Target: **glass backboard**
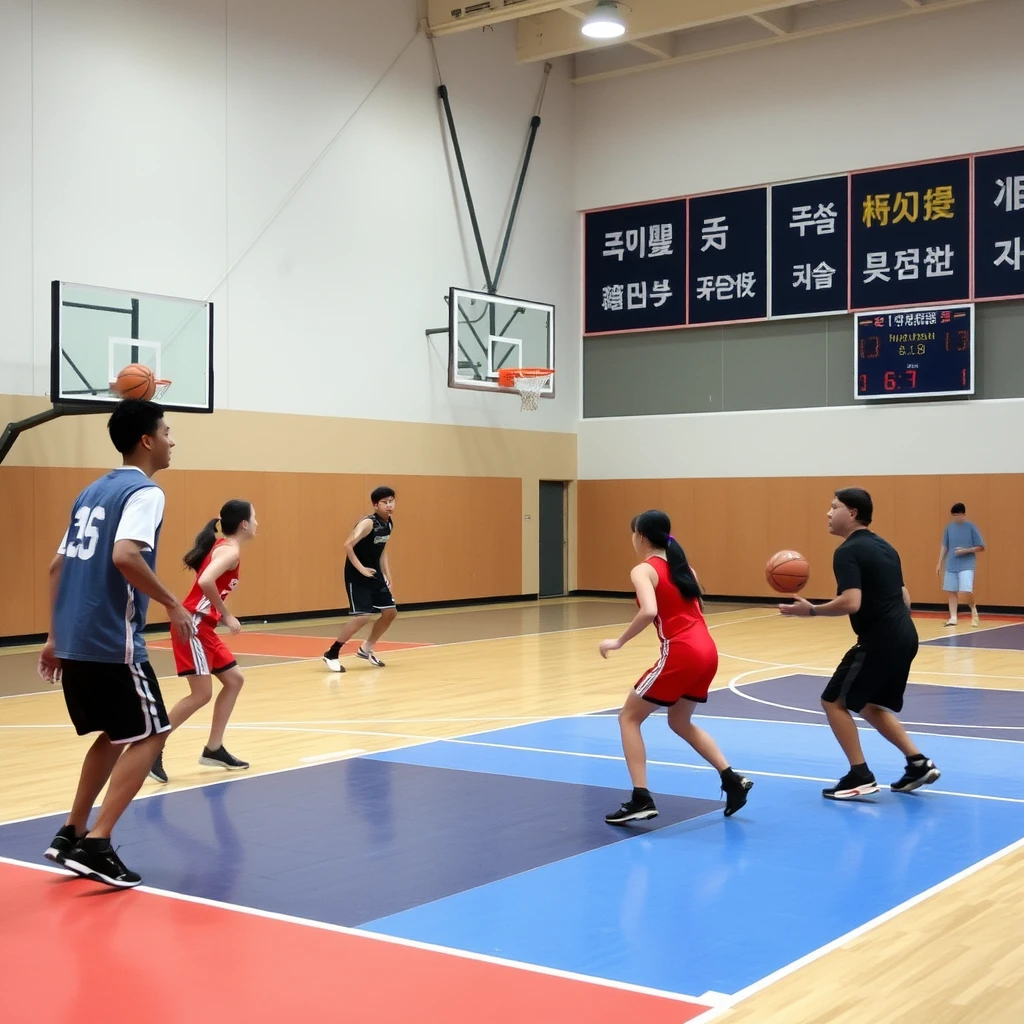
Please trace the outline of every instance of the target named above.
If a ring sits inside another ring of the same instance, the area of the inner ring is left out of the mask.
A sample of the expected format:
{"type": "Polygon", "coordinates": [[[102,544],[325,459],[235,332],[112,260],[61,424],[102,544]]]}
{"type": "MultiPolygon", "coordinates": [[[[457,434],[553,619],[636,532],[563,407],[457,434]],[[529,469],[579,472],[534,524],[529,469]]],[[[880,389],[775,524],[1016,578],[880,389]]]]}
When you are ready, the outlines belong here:
{"type": "MultiPolygon", "coordinates": [[[[516,390],[499,385],[499,370],[514,368],[543,367],[554,369],[554,305],[455,288],[451,288],[449,294],[449,334],[450,340],[449,387],[479,390],[494,390],[510,393],[516,390]]],[[[554,395],[554,378],[544,386],[541,395],[554,395]]]]}
{"type": "Polygon", "coordinates": [[[213,412],[213,306],[211,302],[56,281],[51,285],[51,401],[62,404],[113,405],[118,399],[107,391],[121,369],[132,363],[141,363],[152,369],[156,378],[172,381],[159,404],[172,411],[213,412]]]}

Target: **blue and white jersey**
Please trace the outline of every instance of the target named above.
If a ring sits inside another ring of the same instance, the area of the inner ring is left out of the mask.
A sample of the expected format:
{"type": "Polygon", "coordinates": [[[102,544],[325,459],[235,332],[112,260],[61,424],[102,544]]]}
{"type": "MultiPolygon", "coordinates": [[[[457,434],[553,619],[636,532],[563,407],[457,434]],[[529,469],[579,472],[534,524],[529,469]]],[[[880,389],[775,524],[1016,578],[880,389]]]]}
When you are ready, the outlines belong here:
{"type": "Polygon", "coordinates": [[[155,569],[157,543],[163,518],[164,494],[158,486],[137,467],[121,467],[90,484],[77,498],[72,508],[71,524],[59,549],[64,558],[53,615],[52,630],[56,654],[60,659],[108,663],[138,664],[147,660],[143,631],[150,598],[134,589],[112,562],[114,544],[119,540],[134,540],[143,545],[142,556],[151,569],[155,569]]]}

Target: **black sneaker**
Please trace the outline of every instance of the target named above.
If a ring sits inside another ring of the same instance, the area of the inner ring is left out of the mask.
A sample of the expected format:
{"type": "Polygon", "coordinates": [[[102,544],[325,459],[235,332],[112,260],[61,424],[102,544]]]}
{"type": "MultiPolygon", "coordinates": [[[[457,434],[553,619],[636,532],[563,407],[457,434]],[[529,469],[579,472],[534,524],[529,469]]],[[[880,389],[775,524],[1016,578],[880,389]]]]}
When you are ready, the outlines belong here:
{"type": "Polygon", "coordinates": [[[641,801],[630,800],[622,804],[619,810],[606,815],[605,819],[606,823],[616,825],[623,824],[633,821],[646,820],[657,816],[658,812],[653,800],[649,798],[641,801]]]}
{"type": "Polygon", "coordinates": [[[895,792],[910,792],[924,785],[933,783],[940,778],[941,773],[932,761],[925,759],[919,764],[907,764],[903,775],[898,781],[891,784],[890,789],[895,792]]]}
{"type": "Polygon", "coordinates": [[[372,651],[365,651],[362,647],[358,648],[356,653],[358,657],[368,661],[373,666],[382,668],[385,667],[385,663],[378,658],[372,651]]]}
{"type": "Polygon", "coordinates": [[[164,784],[168,783],[168,776],[164,768],[162,758],[162,751],[157,757],[149,771],[148,777],[153,780],[164,784]]]}
{"type": "Polygon", "coordinates": [[[340,652],[333,654],[329,650],[324,652],[322,658],[325,664],[330,671],[338,673],[342,673],[346,671],[344,666],[340,663],[340,652]]]}
{"type": "Polygon", "coordinates": [[[79,841],[65,859],[64,866],[83,876],[116,888],[129,888],[138,885],[142,880],[139,874],[128,869],[121,861],[108,839],[101,838],[85,839],[79,841]]]}
{"type": "Polygon", "coordinates": [[[726,806],[723,814],[727,817],[731,816],[743,807],[747,801],[747,794],[753,785],[753,781],[735,773],[729,780],[722,780],[722,791],[726,797],[726,806]]]}
{"type": "Polygon", "coordinates": [[[64,864],[66,856],[71,852],[79,838],[76,834],[73,826],[66,825],[60,828],[44,853],[44,857],[51,861],[60,865],[64,864]]]}
{"type": "Polygon", "coordinates": [[[865,778],[849,771],[835,786],[823,789],[821,794],[826,798],[838,800],[852,799],[878,793],[879,787],[873,774],[869,773],[865,778]]]}
{"type": "Polygon", "coordinates": [[[250,764],[228,753],[223,745],[216,750],[212,751],[206,746],[198,760],[198,764],[209,766],[221,767],[231,770],[242,770],[250,768],[250,764]]]}

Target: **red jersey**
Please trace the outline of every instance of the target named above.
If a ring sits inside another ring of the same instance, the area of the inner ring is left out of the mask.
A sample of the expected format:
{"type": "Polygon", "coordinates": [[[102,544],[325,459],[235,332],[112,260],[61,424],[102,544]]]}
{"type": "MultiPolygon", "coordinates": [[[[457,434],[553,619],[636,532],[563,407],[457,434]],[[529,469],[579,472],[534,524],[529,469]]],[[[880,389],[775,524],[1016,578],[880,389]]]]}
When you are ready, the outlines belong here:
{"type": "Polygon", "coordinates": [[[698,599],[684,597],[674,583],[666,560],[658,556],[653,556],[645,561],[654,568],[658,576],[658,583],[655,590],[658,614],[655,620],[655,627],[661,640],[666,641],[694,640],[698,636],[708,632],[698,599]]]}
{"type": "MultiPolygon", "coordinates": [[[[215,625],[220,621],[221,616],[218,610],[212,606],[209,599],[199,586],[199,578],[209,565],[214,552],[226,540],[222,538],[216,541],[197,572],[195,583],[183,603],[185,609],[215,625]]],[[[227,571],[216,579],[216,588],[221,598],[225,600],[237,585],[240,565],[227,571]]]]}

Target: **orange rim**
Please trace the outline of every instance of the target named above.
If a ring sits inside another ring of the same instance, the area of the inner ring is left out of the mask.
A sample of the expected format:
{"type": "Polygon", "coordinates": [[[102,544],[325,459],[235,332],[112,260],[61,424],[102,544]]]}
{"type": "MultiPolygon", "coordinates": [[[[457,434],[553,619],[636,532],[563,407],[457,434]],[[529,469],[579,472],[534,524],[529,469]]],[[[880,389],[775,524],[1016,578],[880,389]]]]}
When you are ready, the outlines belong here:
{"type": "Polygon", "coordinates": [[[533,367],[526,367],[522,368],[508,368],[500,369],[498,373],[499,386],[509,388],[514,387],[516,378],[521,377],[541,377],[553,375],[555,371],[551,368],[533,367]]]}

